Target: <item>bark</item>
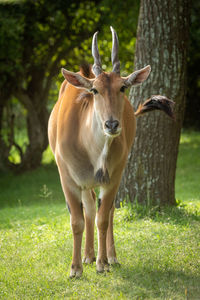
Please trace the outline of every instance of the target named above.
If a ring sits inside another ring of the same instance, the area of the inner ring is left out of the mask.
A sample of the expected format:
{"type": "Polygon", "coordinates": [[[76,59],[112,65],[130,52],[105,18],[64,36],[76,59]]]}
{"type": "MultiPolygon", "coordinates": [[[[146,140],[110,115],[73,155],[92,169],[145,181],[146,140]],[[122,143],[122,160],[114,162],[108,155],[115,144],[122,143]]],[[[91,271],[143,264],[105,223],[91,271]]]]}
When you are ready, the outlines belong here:
{"type": "Polygon", "coordinates": [[[41,164],[42,157],[43,151],[47,148],[48,144],[47,132],[48,114],[45,108],[43,108],[43,113],[39,113],[39,114],[35,111],[28,112],[27,123],[28,132],[29,144],[23,157],[23,159],[20,166],[19,167],[20,171],[28,170],[29,169],[33,169],[37,167],[41,164]]]}
{"type": "Polygon", "coordinates": [[[184,114],[186,91],[186,68],[189,20],[188,14],[189,10],[188,0],[157,0],[153,1],[147,0],[142,0],[141,2],[136,45],[135,62],[135,69],[139,69],[148,64],[153,68],[150,77],[142,86],[130,89],[130,99],[135,109],[137,109],[138,105],[152,95],[157,94],[165,95],[176,102],[175,109],[176,121],[169,119],[164,113],[156,111],[138,118],[137,123],[137,132],[135,140],[122,181],[117,198],[117,204],[125,199],[132,202],[137,201],[140,203],[163,205],[168,204],[175,205],[175,178],[178,150],[180,135],[184,114]]]}
{"type": "Polygon", "coordinates": [[[47,148],[48,144],[47,130],[48,122],[49,115],[46,106],[46,99],[41,99],[37,94],[35,99],[31,98],[27,95],[26,91],[20,91],[19,93],[15,93],[17,97],[27,110],[27,115],[26,119],[27,123],[27,130],[29,143],[23,156],[22,155],[21,164],[13,166],[15,170],[19,171],[23,171],[36,168],[40,165],[42,159],[42,155],[45,149],[47,148]]]}
{"type": "Polygon", "coordinates": [[[3,139],[2,133],[3,121],[3,110],[5,106],[6,100],[3,99],[5,98],[2,98],[0,104],[0,170],[4,170],[5,168],[6,163],[5,156],[8,156],[8,149],[3,139]]]}
{"type": "MultiPolygon", "coordinates": [[[[21,91],[15,92],[15,96],[19,99],[24,108],[27,110],[27,114],[26,118],[28,139],[29,142],[26,148],[25,152],[23,152],[21,147],[16,143],[14,133],[15,117],[11,110],[11,113],[7,117],[9,131],[7,135],[7,143],[5,143],[3,138],[1,134],[0,135],[0,171],[8,168],[16,172],[21,172],[32,169],[37,168],[40,164],[42,159],[42,155],[44,151],[48,145],[47,128],[49,115],[46,106],[46,99],[42,98],[38,98],[36,94],[37,99],[32,98],[28,95],[26,90],[19,90],[21,91]],[[20,156],[20,163],[16,164],[12,163],[9,159],[10,150],[14,146],[18,152],[20,156]]],[[[3,109],[5,105],[1,105],[0,115],[0,134],[2,132],[2,125],[3,109]]]]}
{"type": "MultiPolygon", "coordinates": [[[[4,141],[3,134],[3,113],[6,108],[7,108],[7,112],[9,111],[8,108],[8,103],[10,96],[10,90],[5,87],[5,89],[0,91],[0,171],[2,171],[6,170],[8,163],[8,158],[11,147],[9,144],[4,141]]],[[[12,128],[13,118],[8,112],[7,126],[6,130],[8,127],[10,132],[9,132],[7,137],[8,143],[12,138],[12,128]]]]}

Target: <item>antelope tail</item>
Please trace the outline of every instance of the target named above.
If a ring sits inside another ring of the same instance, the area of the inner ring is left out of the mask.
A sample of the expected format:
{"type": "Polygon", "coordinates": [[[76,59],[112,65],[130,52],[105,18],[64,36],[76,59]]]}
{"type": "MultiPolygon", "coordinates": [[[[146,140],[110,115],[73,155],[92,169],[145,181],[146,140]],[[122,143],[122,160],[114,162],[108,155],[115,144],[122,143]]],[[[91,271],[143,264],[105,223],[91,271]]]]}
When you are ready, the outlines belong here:
{"type": "Polygon", "coordinates": [[[171,100],[164,96],[160,95],[153,95],[142,104],[140,104],[136,112],[135,111],[135,116],[139,116],[147,112],[155,110],[161,110],[165,112],[168,116],[174,120],[175,120],[174,109],[175,102],[171,100]]]}

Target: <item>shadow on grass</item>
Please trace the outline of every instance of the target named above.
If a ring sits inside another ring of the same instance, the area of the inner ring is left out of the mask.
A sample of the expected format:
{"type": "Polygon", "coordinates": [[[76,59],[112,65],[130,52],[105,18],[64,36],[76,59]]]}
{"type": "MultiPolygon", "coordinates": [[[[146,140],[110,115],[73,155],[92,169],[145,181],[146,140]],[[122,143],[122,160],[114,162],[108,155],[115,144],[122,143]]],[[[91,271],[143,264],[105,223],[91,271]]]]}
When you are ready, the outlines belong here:
{"type": "Polygon", "coordinates": [[[195,204],[189,205],[187,205],[180,203],[176,206],[171,207],[169,206],[160,207],[156,206],[144,206],[139,204],[135,204],[127,203],[129,204],[125,204],[123,208],[121,208],[125,211],[123,213],[124,221],[133,222],[138,219],[143,219],[148,218],[156,222],[166,223],[170,223],[180,225],[185,225],[194,221],[200,221],[200,210],[195,204]]]}
{"type": "MultiPolygon", "coordinates": [[[[69,213],[64,198],[62,201],[58,201],[51,199],[42,199],[41,201],[37,201],[29,203],[24,205],[17,202],[15,206],[5,206],[0,209],[0,229],[5,229],[14,228],[19,225],[29,223],[34,221],[35,224],[41,225],[49,222],[50,219],[63,215],[69,215],[69,213]]],[[[194,222],[200,222],[200,212],[198,208],[193,205],[192,206],[170,207],[165,207],[161,208],[155,207],[148,208],[143,206],[126,205],[126,206],[116,210],[120,213],[120,219],[122,218],[124,222],[134,222],[139,219],[144,220],[149,219],[155,222],[184,226],[188,224],[192,224],[194,222]]],[[[116,214],[115,219],[119,218],[116,214]]]]}
{"type": "Polygon", "coordinates": [[[28,171],[22,174],[17,175],[10,172],[7,172],[3,174],[0,174],[0,191],[1,189],[0,198],[0,208],[7,207],[14,207],[34,205],[38,205],[51,202],[54,203],[63,203],[64,197],[62,190],[58,173],[57,168],[54,164],[47,164],[49,165],[44,165],[37,169],[32,171],[28,171]]]}
{"type": "Polygon", "coordinates": [[[175,297],[179,296],[181,300],[182,299],[196,299],[200,294],[200,276],[195,275],[186,273],[185,271],[167,270],[160,271],[155,269],[145,268],[141,268],[141,266],[134,266],[129,268],[121,266],[120,268],[114,268],[113,272],[117,283],[115,289],[119,291],[119,293],[125,294],[128,299],[135,297],[138,299],[144,299],[160,297],[163,299],[166,299],[166,297],[173,298],[173,293],[175,297]],[[132,289],[130,288],[132,285],[132,289]]]}
{"type": "Polygon", "coordinates": [[[44,165],[33,171],[26,172],[22,174],[16,175],[10,172],[8,172],[0,176],[0,229],[12,229],[32,222],[37,225],[41,225],[48,222],[52,219],[64,214],[68,215],[68,212],[60,183],[57,167],[53,164],[47,164],[49,165],[44,165]]]}

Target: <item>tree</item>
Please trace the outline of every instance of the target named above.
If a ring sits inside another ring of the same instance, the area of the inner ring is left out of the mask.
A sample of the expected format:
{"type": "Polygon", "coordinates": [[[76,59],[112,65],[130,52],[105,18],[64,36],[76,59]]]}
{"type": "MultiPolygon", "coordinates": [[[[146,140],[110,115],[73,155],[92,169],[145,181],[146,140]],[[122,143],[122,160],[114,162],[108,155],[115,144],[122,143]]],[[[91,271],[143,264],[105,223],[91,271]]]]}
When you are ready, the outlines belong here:
{"type": "Polygon", "coordinates": [[[200,100],[199,102],[200,96],[200,74],[197,66],[200,66],[200,25],[199,21],[200,9],[200,2],[196,0],[192,0],[191,11],[190,34],[189,50],[188,57],[188,73],[187,92],[186,107],[183,127],[193,127],[199,130],[200,128],[200,100]]]}
{"type": "Polygon", "coordinates": [[[40,164],[42,155],[48,144],[47,131],[47,126],[49,114],[47,108],[47,102],[49,93],[54,77],[58,74],[60,67],[67,63],[64,59],[67,55],[72,58],[75,47],[91,36],[98,21],[100,16],[95,6],[101,0],[91,1],[83,0],[80,2],[72,1],[42,1],[27,0],[13,4],[1,4],[1,19],[3,19],[1,30],[1,34],[3,45],[1,52],[1,74],[3,79],[1,83],[1,89],[9,91],[7,94],[1,92],[1,100],[0,129],[2,129],[3,115],[3,109],[11,96],[15,96],[25,111],[27,133],[28,137],[28,142],[25,151],[15,142],[14,135],[14,117],[16,112],[10,109],[11,113],[7,118],[7,137],[3,137],[2,130],[0,135],[1,159],[4,163],[19,170],[23,170],[35,168],[40,164]],[[20,163],[16,165],[9,162],[9,152],[13,146],[17,149],[20,155],[20,163]]]}
{"type": "Polygon", "coordinates": [[[119,31],[119,35],[122,42],[121,53],[125,58],[127,70],[131,65],[130,61],[134,46],[138,7],[138,0],[128,0],[120,5],[109,0],[84,0],[80,1],[66,0],[51,1],[47,0],[26,0],[24,1],[0,3],[0,16],[1,20],[0,35],[2,46],[0,50],[0,74],[1,78],[0,87],[0,168],[7,166],[21,171],[34,168],[40,164],[43,152],[48,145],[47,132],[47,125],[49,113],[49,99],[52,95],[57,98],[57,87],[55,94],[51,92],[57,76],[61,82],[62,75],[58,75],[62,66],[66,66],[74,71],[78,71],[81,61],[86,60],[92,64],[91,47],[91,37],[96,30],[100,30],[100,39],[104,39],[100,47],[100,54],[104,53],[104,68],[109,67],[110,59],[111,38],[108,24],[113,24],[119,31]],[[19,132],[24,131],[23,140],[18,141],[16,137],[17,127],[19,132]],[[15,161],[11,154],[17,151],[19,160],[15,161]],[[134,10],[127,11],[131,4],[134,10]],[[125,29],[121,26],[122,22],[125,29]]]}
{"type": "Polygon", "coordinates": [[[163,205],[168,204],[175,205],[175,179],[176,165],[180,135],[184,114],[186,91],[186,69],[188,38],[189,17],[188,15],[189,9],[187,0],[180,1],[176,0],[141,0],[137,37],[135,59],[135,68],[139,69],[149,63],[153,69],[148,80],[140,87],[130,90],[130,98],[136,110],[140,103],[154,94],[160,94],[165,95],[176,102],[175,109],[176,119],[175,123],[161,112],[153,112],[138,119],[137,124],[137,132],[134,144],[118,195],[118,202],[126,198],[131,201],[138,201],[139,203],[163,205]]]}

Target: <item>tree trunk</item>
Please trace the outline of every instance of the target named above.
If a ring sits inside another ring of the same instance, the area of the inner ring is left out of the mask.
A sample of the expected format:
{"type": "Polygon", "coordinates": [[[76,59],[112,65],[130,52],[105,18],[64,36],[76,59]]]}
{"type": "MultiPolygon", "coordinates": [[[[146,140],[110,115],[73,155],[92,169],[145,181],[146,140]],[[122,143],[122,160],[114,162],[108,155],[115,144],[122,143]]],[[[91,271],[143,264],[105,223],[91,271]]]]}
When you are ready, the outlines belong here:
{"type": "MultiPolygon", "coordinates": [[[[46,99],[31,98],[25,90],[21,91],[16,92],[16,96],[20,101],[23,106],[27,111],[26,119],[27,125],[27,133],[29,142],[26,148],[25,152],[23,152],[21,147],[17,143],[15,140],[14,129],[14,114],[10,116],[9,126],[9,130],[7,138],[8,141],[6,145],[3,138],[0,134],[0,171],[8,168],[16,172],[21,172],[32,169],[36,168],[41,165],[42,155],[44,151],[48,145],[48,141],[47,130],[49,114],[46,107],[46,99]],[[9,161],[9,154],[13,145],[16,148],[20,156],[20,163],[16,164],[9,161]]],[[[0,129],[1,129],[2,124],[3,108],[0,112],[0,129]]],[[[2,130],[0,130],[0,132],[1,134],[2,130]]]]}
{"type": "MultiPolygon", "coordinates": [[[[6,169],[6,159],[8,155],[8,148],[5,143],[3,139],[2,129],[3,125],[3,110],[6,104],[7,98],[6,100],[3,96],[0,102],[0,171],[6,169]]],[[[2,96],[1,94],[0,96],[2,96]]]]}
{"type": "Polygon", "coordinates": [[[48,144],[47,129],[48,119],[49,115],[45,106],[44,107],[43,105],[41,113],[35,110],[28,111],[27,122],[28,135],[29,141],[29,145],[28,145],[25,153],[20,164],[21,165],[16,166],[18,171],[23,171],[36,168],[41,164],[42,157],[43,151],[47,148],[48,144]]]}
{"type": "Polygon", "coordinates": [[[160,94],[166,96],[176,102],[175,109],[176,120],[175,122],[159,111],[153,112],[138,118],[137,123],[137,132],[133,148],[132,149],[118,195],[117,204],[125,199],[132,202],[137,201],[140,203],[162,205],[168,204],[175,205],[175,178],[178,150],[180,135],[184,114],[186,90],[186,68],[189,19],[188,14],[189,9],[188,0],[157,0],[153,1],[147,0],[141,0],[137,37],[135,60],[135,69],[139,69],[148,64],[153,68],[150,77],[142,86],[131,89],[130,94],[130,99],[135,109],[137,109],[138,105],[152,95],[160,94]]]}

